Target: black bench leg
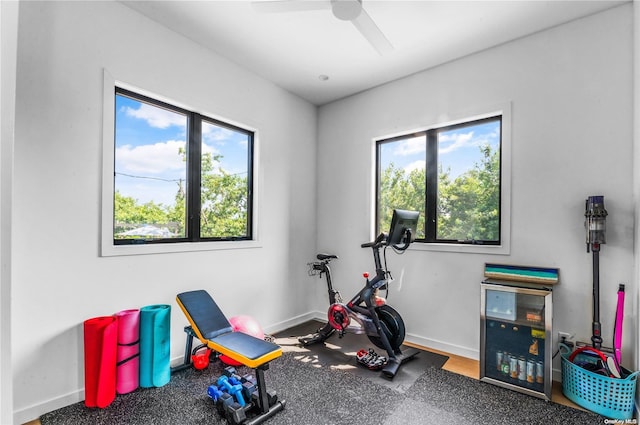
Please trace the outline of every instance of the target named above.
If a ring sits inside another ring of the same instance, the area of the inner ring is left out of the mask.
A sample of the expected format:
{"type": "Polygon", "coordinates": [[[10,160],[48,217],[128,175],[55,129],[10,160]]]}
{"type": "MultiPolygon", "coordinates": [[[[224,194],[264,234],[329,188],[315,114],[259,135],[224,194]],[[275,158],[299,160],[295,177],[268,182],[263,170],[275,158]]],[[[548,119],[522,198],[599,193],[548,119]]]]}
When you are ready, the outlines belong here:
{"type": "Polygon", "coordinates": [[[269,367],[268,363],[258,367],[256,370],[257,388],[259,395],[259,407],[261,415],[269,411],[269,402],[267,390],[265,380],[264,373],[269,367]]]}
{"type": "Polygon", "coordinates": [[[171,372],[172,374],[190,367],[191,365],[191,353],[192,349],[193,341],[195,334],[191,326],[185,326],[184,330],[187,336],[184,355],[183,364],[171,368],[171,372]]]}
{"type": "Polygon", "coordinates": [[[269,395],[267,389],[265,381],[264,373],[269,367],[269,363],[262,365],[255,369],[256,373],[256,380],[258,395],[258,406],[259,412],[258,416],[250,420],[248,420],[242,425],[256,425],[261,423],[275,415],[278,412],[284,409],[285,405],[285,400],[278,400],[272,405],[270,405],[269,395]]]}

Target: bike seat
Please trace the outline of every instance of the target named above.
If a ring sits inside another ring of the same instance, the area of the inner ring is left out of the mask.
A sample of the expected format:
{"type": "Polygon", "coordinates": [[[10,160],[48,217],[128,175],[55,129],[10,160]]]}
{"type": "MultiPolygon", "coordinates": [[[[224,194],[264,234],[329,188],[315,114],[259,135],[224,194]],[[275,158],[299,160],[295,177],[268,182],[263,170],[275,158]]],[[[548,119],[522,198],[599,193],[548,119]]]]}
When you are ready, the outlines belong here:
{"type": "Polygon", "coordinates": [[[317,259],[322,261],[327,260],[334,259],[338,259],[338,256],[332,254],[328,254],[321,253],[317,254],[317,259]]]}

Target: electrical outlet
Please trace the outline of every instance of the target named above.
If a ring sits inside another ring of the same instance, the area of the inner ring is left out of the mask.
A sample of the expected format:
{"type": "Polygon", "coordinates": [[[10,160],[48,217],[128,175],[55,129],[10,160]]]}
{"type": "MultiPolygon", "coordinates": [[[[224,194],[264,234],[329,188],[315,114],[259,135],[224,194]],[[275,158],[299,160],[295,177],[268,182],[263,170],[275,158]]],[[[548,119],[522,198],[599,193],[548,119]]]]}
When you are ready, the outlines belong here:
{"type": "Polygon", "coordinates": [[[558,341],[562,341],[564,339],[568,341],[572,340],[573,339],[573,335],[569,333],[565,332],[558,332],[558,341]]]}
{"type": "Polygon", "coordinates": [[[571,334],[566,332],[558,332],[558,342],[561,342],[563,339],[567,341],[571,341],[573,339],[574,335],[571,334]]]}
{"type": "Polygon", "coordinates": [[[558,341],[557,341],[559,345],[558,348],[560,351],[560,344],[563,344],[571,350],[572,350],[575,345],[573,339],[575,335],[565,332],[558,332],[558,341]]]}

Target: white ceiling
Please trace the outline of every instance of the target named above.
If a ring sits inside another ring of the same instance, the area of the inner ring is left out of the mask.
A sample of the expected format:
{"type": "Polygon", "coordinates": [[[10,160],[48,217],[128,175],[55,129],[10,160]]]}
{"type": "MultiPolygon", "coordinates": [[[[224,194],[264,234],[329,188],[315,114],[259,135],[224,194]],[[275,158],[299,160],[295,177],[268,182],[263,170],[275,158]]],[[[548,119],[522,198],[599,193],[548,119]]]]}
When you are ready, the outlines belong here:
{"type": "Polygon", "coordinates": [[[575,0],[437,1],[362,0],[363,7],[394,47],[392,52],[380,55],[351,22],[339,20],[331,13],[330,0],[297,0],[327,6],[325,10],[294,11],[282,13],[266,13],[254,4],[261,0],[228,0],[224,1],[122,1],[126,5],[291,92],[317,105],[321,105],[414,73],[539,31],[617,6],[630,0],[579,1],[575,0]],[[330,78],[323,82],[319,75],[325,75],[330,78]]]}

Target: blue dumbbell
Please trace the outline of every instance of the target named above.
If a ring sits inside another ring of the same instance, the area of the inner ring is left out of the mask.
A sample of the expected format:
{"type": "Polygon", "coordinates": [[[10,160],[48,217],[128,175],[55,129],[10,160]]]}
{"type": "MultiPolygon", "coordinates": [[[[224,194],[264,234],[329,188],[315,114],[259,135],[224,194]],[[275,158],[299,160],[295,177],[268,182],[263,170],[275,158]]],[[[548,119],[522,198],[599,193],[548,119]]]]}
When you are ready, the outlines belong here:
{"type": "Polygon", "coordinates": [[[222,393],[222,391],[215,385],[210,385],[207,390],[207,393],[210,398],[215,402],[221,397],[222,393]]]}
{"type": "Polygon", "coordinates": [[[245,402],[242,392],[242,385],[238,384],[234,385],[230,382],[228,376],[221,376],[217,381],[217,385],[219,389],[228,393],[234,397],[240,406],[244,407],[246,403],[245,402]]]}

